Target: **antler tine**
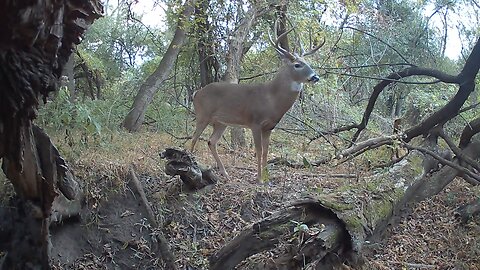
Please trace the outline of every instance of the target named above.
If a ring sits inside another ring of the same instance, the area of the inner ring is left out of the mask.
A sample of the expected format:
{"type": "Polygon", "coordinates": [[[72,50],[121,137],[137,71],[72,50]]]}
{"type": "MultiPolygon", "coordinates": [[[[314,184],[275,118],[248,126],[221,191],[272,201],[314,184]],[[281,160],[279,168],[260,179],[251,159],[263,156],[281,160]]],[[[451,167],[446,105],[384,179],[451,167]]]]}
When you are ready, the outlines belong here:
{"type": "MultiPolygon", "coordinates": [[[[287,31],[286,31],[276,38],[276,41],[274,42],[271,35],[270,30],[268,32],[269,39],[272,44],[277,52],[281,54],[283,56],[293,60],[294,59],[296,59],[296,57],[290,52],[284,48],[280,46],[280,40],[289,33],[295,29],[293,28],[287,31]]],[[[275,32],[277,32],[278,20],[276,20],[275,23],[274,28],[275,32]]]]}
{"type": "Polygon", "coordinates": [[[322,45],[324,45],[326,41],[325,36],[323,39],[323,43],[322,41],[319,45],[316,46],[308,52],[307,53],[303,53],[302,56],[306,56],[314,54],[314,53],[322,47],[324,46],[322,45]]]}
{"type": "Polygon", "coordinates": [[[302,55],[306,52],[305,51],[302,44],[300,37],[300,36],[295,29],[295,27],[291,20],[287,18],[287,19],[288,22],[291,26],[293,30],[295,35],[295,39],[297,42],[300,48],[300,56],[304,56],[302,55]]]}

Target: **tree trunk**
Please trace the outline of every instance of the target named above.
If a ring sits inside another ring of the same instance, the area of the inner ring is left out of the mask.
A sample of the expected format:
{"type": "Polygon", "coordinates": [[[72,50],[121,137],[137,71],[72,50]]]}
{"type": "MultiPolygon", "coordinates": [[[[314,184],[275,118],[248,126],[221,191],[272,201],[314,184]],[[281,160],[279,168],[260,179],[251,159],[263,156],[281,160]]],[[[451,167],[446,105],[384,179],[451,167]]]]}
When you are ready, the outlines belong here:
{"type": "MultiPolygon", "coordinates": [[[[83,71],[86,82],[87,80],[88,90],[88,94],[92,100],[95,100],[96,98],[93,83],[92,81],[93,77],[93,73],[91,69],[87,66],[87,64],[79,52],[80,51],[76,51],[76,53],[78,56],[80,60],[80,62],[78,65],[83,71]]],[[[87,94],[86,91],[85,93],[84,91],[84,98],[87,94]]]]}
{"type": "Polygon", "coordinates": [[[213,43],[211,35],[210,26],[206,12],[209,5],[209,0],[203,0],[198,3],[195,8],[196,28],[197,28],[196,32],[198,36],[197,38],[198,40],[197,47],[199,59],[200,73],[200,80],[201,88],[212,82],[218,81],[218,77],[214,76],[213,70],[215,66],[215,59],[213,56],[213,51],[212,49],[213,43]]]}
{"type": "MultiPolygon", "coordinates": [[[[75,45],[81,42],[83,33],[103,12],[102,4],[98,0],[80,1],[38,1],[0,1],[0,25],[9,25],[0,29],[0,97],[0,157],[3,161],[5,174],[12,183],[19,200],[18,207],[12,210],[12,231],[6,236],[13,240],[8,243],[1,241],[1,245],[7,245],[7,253],[1,260],[0,269],[50,269],[48,226],[53,203],[60,190],[69,198],[75,197],[75,188],[68,185],[66,166],[46,134],[32,124],[42,99],[46,100],[49,94],[59,89],[57,83],[67,62],[70,57],[75,45]]],[[[2,219],[1,225],[5,224],[2,219]]]]}
{"type": "MultiPolygon", "coordinates": [[[[247,36],[253,24],[256,17],[257,11],[255,6],[252,6],[246,13],[244,18],[241,20],[240,24],[235,32],[235,36],[230,39],[229,46],[229,51],[226,58],[227,65],[223,80],[232,83],[238,83],[241,65],[241,61],[245,52],[244,49],[244,43],[246,42],[247,36]]],[[[242,147],[246,146],[245,135],[245,131],[243,128],[233,127],[231,130],[231,143],[234,148],[238,147],[242,147]]]]}
{"type": "Polygon", "coordinates": [[[146,80],[140,87],[130,111],[125,118],[122,124],[122,126],[130,132],[137,132],[144,120],[146,111],[148,106],[151,102],[155,94],[159,89],[160,86],[165,80],[171,71],[174,65],[174,63],[186,38],[185,22],[190,17],[193,12],[194,1],[192,0],[185,2],[183,9],[178,20],[177,27],[173,38],[168,48],[159,65],[156,69],[146,80]]]}
{"type": "Polygon", "coordinates": [[[11,234],[6,248],[7,252],[4,264],[5,269],[30,269],[29,265],[41,266],[41,269],[49,269],[50,249],[50,241],[49,228],[51,217],[57,222],[62,219],[61,215],[76,215],[69,211],[69,206],[58,200],[59,190],[72,203],[79,205],[80,193],[79,186],[65,162],[47,135],[39,128],[35,126],[25,127],[23,142],[24,146],[22,170],[18,168],[15,162],[4,156],[2,167],[7,177],[12,183],[19,198],[12,219],[13,225],[1,228],[3,230],[10,228],[11,234]],[[51,207],[56,199],[55,207],[51,207]]]}

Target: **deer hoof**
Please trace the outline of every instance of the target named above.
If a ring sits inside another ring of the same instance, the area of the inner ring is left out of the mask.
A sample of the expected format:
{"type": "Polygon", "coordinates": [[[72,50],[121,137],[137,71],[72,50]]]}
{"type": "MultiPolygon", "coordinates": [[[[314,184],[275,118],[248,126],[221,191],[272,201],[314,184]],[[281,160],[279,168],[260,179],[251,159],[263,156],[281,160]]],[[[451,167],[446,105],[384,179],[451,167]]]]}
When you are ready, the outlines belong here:
{"type": "Polygon", "coordinates": [[[221,170],[220,173],[221,176],[228,180],[230,180],[230,176],[228,174],[225,170],[221,170]]]}

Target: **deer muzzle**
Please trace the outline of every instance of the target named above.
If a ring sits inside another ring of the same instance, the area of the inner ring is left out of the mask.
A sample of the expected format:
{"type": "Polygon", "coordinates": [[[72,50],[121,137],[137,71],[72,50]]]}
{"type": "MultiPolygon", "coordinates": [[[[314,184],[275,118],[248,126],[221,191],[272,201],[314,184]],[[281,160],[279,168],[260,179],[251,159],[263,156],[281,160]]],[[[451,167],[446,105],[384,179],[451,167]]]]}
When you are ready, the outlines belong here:
{"type": "Polygon", "coordinates": [[[319,79],[320,79],[318,75],[315,74],[309,78],[308,81],[311,82],[315,83],[319,81],[319,79]]]}

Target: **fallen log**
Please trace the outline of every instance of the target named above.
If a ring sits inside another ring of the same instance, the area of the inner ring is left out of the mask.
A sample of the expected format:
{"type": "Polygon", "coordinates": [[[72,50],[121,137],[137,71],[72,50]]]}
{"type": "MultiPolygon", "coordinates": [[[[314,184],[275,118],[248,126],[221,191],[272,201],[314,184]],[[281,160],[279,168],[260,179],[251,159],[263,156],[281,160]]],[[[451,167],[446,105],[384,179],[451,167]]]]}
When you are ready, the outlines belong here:
{"type": "Polygon", "coordinates": [[[214,270],[227,269],[232,269],[242,261],[252,255],[273,248],[281,242],[297,247],[293,249],[286,255],[275,260],[276,269],[298,269],[318,258],[324,259],[315,262],[316,266],[320,266],[328,261],[336,261],[340,257],[348,257],[351,250],[351,238],[344,224],[333,211],[314,199],[306,199],[282,210],[257,223],[251,225],[210,258],[210,269],[214,270]]]}
{"type": "MultiPolygon", "coordinates": [[[[432,174],[425,174],[422,165],[424,155],[417,151],[411,151],[407,156],[388,170],[375,174],[344,187],[339,187],[337,192],[326,194],[318,193],[310,194],[311,198],[293,203],[268,217],[248,227],[235,237],[211,257],[211,269],[233,269],[241,262],[253,255],[263,251],[278,248],[281,239],[294,239],[298,237],[298,231],[291,221],[295,220],[298,224],[305,224],[307,228],[316,228],[313,238],[309,238],[305,241],[290,243],[289,252],[284,252],[277,256],[273,261],[275,268],[266,267],[257,269],[331,269],[339,264],[344,263],[355,267],[362,263],[362,253],[365,248],[365,244],[381,239],[384,235],[387,225],[395,223],[398,217],[406,213],[411,204],[431,197],[442,191],[460,172],[454,168],[447,166],[432,174]],[[302,265],[298,262],[302,257],[302,265]]],[[[480,154],[480,142],[472,142],[469,146],[463,149],[462,153],[474,159],[478,158],[480,154]]],[[[454,159],[455,164],[459,161],[454,159]]]]}

